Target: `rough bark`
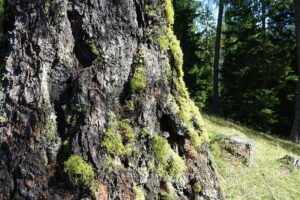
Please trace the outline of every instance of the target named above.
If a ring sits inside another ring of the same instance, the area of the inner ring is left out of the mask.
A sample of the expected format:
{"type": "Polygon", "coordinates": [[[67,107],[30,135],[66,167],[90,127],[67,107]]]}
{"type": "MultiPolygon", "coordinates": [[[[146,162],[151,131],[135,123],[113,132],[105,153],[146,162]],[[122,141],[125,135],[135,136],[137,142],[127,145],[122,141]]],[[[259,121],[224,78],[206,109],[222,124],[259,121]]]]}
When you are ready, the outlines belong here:
{"type": "Polygon", "coordinates": [[[219,0],[219,4],[218,17],[217,24],[216,37],[214,59],[214,66],[213,85],[213,112],[216,114],[220,113],[219,112],[219,66],[221,42],[221,35],[223,18],[224,4],[223,0],[219,0]]]}
{"type": "Polygon", "coordinates": [[[295,20],[296,33],[297,49],[297,64],[298,80],[299,78],[297,85],[296,92],[295,109],[293,127],[290,136],[292,140],[298,143],[300,142],[299,138],[300,132],[300,0],[294,0],[295,20]]]}
{"type": "Polygon", "coordinates": [[[192,103],[184,93],[182,79],[172,49],[163,50],[159,47],[157,39],[167,27],[164,7],[166,3],[161,1],[125,0],[68,0],[29,0],[23,1],[11,0],[6,2],[14,21],[14,28],[8,35],[9,46],[5,60],[4,103],[3,122],[1,127],[0,140],[0,199],[150,199],[163,199],[171,196],[177,199],[223,199],[205,142],[201,143],[201,148],[194,148],[195,138],[202,138],[204,134],[199,119],[198,111],[186,113],[192,103]],[[92,166],[94,174],[84,183],[87,167],[76,172],[72,182],[72,172],[65,166],[71,155],[78,155],[86,166],[92,166]],[[161,141],[167,141],[167,145],[160,146],[168,149],[168,156],[160,160],[155,144],[155,136],[161,141]],[[184,161],[186,168],[180,177],[176,177],[176,168],[170,168],[175,158],[184,161]],[[141,67],[144,71],[141,78],[136,74],[141,67]],[[93,190],[91,180],[96,184],[96,194],[93,190]],[[132,129],[135,135],[126,137],[132,129]],[[120,145],[117,137],[123,138],[120,145]],[[126,148],[116,148],[127,144],[126,148]],[[108,134],[115,134],[116,139],[108,134]]]}

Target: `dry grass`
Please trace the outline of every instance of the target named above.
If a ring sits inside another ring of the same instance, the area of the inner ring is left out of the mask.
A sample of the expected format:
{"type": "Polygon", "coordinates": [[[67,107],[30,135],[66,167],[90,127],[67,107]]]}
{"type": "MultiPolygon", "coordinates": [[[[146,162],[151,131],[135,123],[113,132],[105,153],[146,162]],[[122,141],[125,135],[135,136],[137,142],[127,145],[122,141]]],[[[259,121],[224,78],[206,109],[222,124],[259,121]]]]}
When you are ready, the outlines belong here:
{"type": "Polygon", "coordinates": [[[300,170],[298,170],[293,167],[284,165],[279,160],[288,154],[300,158],[300,146],[289,141],[284,140],[261,133],[225,120],[224,119],[211,116],[204,115],[204,123],[211,139],[219,135],[229,136],[234,135],[238,135],[245,136],[254,140],[256,143],[254,154],[254,164],[252,167],[248,167],[237,161],[231,160],[229,154],[222,150],[217,142],[211,142],[210,147],[215,167],[216,168],[225,199],[236,200],[254,199],[265,200],[269,199],[280,200],[296,200],[300,199],[300,170]]]}

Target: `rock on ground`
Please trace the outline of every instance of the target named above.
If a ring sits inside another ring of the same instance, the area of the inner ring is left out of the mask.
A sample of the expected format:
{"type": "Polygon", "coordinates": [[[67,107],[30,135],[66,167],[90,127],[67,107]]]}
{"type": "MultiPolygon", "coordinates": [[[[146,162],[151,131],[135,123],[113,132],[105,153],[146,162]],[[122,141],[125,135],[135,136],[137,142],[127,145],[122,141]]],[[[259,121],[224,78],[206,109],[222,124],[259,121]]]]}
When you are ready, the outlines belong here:
{"type": "Polygon", "coordinates": [[[227,142],[226,148],[230,153],[237,157],[243,162],[250,166],[253,164],[253,156],[255,145],[255,141],[252,140],[246,137],[238,136],[232,136],[231,138],[230,136],[228,143],[227,142]]]}

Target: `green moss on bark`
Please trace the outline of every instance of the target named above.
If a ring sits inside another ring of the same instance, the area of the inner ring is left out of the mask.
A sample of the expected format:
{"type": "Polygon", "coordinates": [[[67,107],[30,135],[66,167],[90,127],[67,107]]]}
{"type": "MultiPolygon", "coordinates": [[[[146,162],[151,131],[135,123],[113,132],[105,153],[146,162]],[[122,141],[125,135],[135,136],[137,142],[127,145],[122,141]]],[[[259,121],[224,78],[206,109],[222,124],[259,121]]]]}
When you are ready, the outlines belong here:
{"type": "Polygon", "coordinates": [[[95,179],[95,174],[92,166],[81,158],[82,157],[75,155],[71,155],[68,159],[64,164],[65,170],[71,183],[75,186],[88,187],[91,193],[95,196],[96,196],[98,192],[97,189],[97,182],[95,179]]]}
{"type": "Polygon", "coordinates": [[[104,140],[103,141],[102,146],[107,150],[108,154],[114,158],[120,156],[128,155],[129,154],[133,151],[136,139],[136,135],[133,129],[130,124],[129,120],[120,120],[120,121],[113,123],[108,129],[104,136],[104,140]]]}
{"type": "Polygon", "coordinates": [[[155,134],[152,139],[153,141],[153,146],[152,146],[154,153],[156,159],[161,163],[163,167],[156,170],[157,173],[162,176],[168,175],[176,179],[180,178],[185,171],[186,169],[186,164],[184,160],[172,150],[167,140],[159,135],[155,134]]]}
{"type": "Polygon", "coordinates": [[[131,88],[133,92],[137,92],[146,88],[147,84],[147,75],[144,67],[143,66],[139,66],[136,70],[132,78],[131,83],[131,88]]]}

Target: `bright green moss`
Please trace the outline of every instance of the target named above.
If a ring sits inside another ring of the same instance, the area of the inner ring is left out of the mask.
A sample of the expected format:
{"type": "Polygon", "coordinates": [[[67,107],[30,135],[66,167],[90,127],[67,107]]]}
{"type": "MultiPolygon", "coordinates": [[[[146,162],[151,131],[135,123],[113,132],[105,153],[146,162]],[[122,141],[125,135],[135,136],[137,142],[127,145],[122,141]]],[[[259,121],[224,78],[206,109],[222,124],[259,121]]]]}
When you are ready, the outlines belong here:
{"type": "Polygon", "coordinates": [[[116,163],[115,159],[110,156],[107,156],[104,166],[104,169],[109,172],[110,172],[114,171],[116,167],[116,163]]]}
{"type": "Polygon", "coordinates": [[[141,132],[141,136],[142,138],[146,138],[149,134],[149,133],[147,129],[148,128],[143,128],[141,132]]]}
{"type": "Polygon", "coordinates": [[[75,185],[83,185],[88,184],[92,181],[94,180],[94,176],[95,176],[92,166],[83,160],[80,156],[74,155],[73,155],[69,157],[69,159],[64,163],[65,165],[65,169],[68,175],[70,181],[75,185]]]}
{"type": "Polygon", "coordinates": [[[145,89],[147,85],[147,77],[146,72],[144,67],[141,66],[137,68],[132,78],[131,83],[131,90],[132,88],[133,92],[135,92],[145,89]]]}
{"type": "Polygon", "coordinates": [[[185,124],[188,131],[188,134],[190,137],[191,142],[195,149],[199,150],[198,151],[202,149],[202,145],[204,141],[208,141],[208,138],[207,134],[202,128],[203,121],[198,109],[194,102],[190,100],[187,100],[188,97],[183,97],[179,96],[177,99],[177,103],[173,95],[169,94],[168,93],[168,98],[172,103],[172,112],[176,114],[185,124]]]}
{"type": "Polygon", "coordinates": [[[167,140],[164,138],[156,134],[155,134],[153,138],[153,148],[155,155],[156,159],[162,163],[164,169],[167,169],[169,165],[168,163],[168,159],[170,154],[170,149],[171,151],[170,145],[169,145],[167,140]]]}
{"type": "Polygon", "coordinates": [[[133,199],[138,200],[145,200],[145,194],[143,188],[141,187],[136,186],[136,184],[134,184],[133,189],[134,195],[135,193],[135,198],[133,199]]]}
{"type": "Polygon", "coordinates": [[[97,183],[95,179],[95,174],[92,166],[81,158],[82,157],[75,155],[71,155],[68,159],[64,164],[65,170],[71,183],[76,186],[79,186],[88,187],[93,195],[97,195],[97,183]]]}
{"type": "Polygon", "coordinates": [[[173,77],[173,82],[178,92],[178,95],[183,98],[187,98],[185,99],[189,98],[189,94],[188,92],[185,84],[182,77],[178,78],[179,77],[173,77]]]}
{"type": "Polygon", "coordinates": [[[115,157],[122,155],[124,152],[125,147],[124,146],[122,142],[122,138],[120,134],[119,133],[115,133],[114,127],[112,127],[106,132],[102,146],[106,148],[107,152],[115,157]]]}
{"type": "Polygon", "coordinates": [[[158,38],[158,43],[160,47],[160,48],[162,51],[166,51],[169,46],[169,40],[168,38],[165,34],[161,34],[158,38]]]}
{"type": "Polygon", "coordinates": [[[97,45],[95,41],[93,41],[89,43],[89,46],[91,50],[94,55],[99,56],[100,54],[99,49],[98,51],[97,45]]]}
{"type": "Polygon", "coordinates": [[[162,200],[176,200],[176,198],[171,194],[165,192],[161,192],[163,193],[160,193],[161,197],[162,200]]]}
{"type": "Polygon", "coordinates": [[[126,108],[130,111],[134,111],[135,107],[134,102],[135,101],[129,100],[125,102],[126,108]]]}
{"type": "Polygon", "coordinates": [[[171,160],[169,168],[169,175],[175,178],[175,179],[179,179],[183,174],[186,169],[186,164],[185,162],[181,157],[174,153],[171,160]]]}
{"type": "Polygon", "coordinates": [[[165,9],[167,21],[170,26],[172,26],[174,23],[174,11],[172,3],[172,0],[165,0],[165,9]]]}
{"type": "Polygon", "coordinates": [[[176,70],[177,70],[178,76],[179,78],[180,76],[180,78],[184,76],[182,68],[183,64],[183,53],[181,49],[179,39],[178,41],[175,35],[171,29],[170,31],[168,31],[170,35],[169,34],[170,40],[170,46],[171,52],[173,56],[176,70]]]}
{"type": "Polygon", "coordinates": [[[121,120],[111,125],[108,129],[104,136],[104,139],[102,145],[112,157],[116,157],[125,155],[130,154],[133,150],[136,138],[136,135],[130,124],[128,120],[121,120]]]}
{"type": "Polygon", "coordinates": [[[157,40],[161,50],[163,51],[167,50],[168,46],[170,49],[174,60],[175,68],[177,73],[177,77],[182,78],[184,74],[183,71],[182,67],[183,65],[183,53],[181,49],[179,40],[178,40],[173,31],[172,28],[169,27],[159,36],[157,40]]]}
{"type": "Polygon", "coordinates": [[[192,144],[198,151],[201,150],[203,142],[207,140],[207,135],[201,128],[200,130],[202,123],[202,118],[198,109],[195,104],[191,100],[187,100],[186,98],[179,97],[180,106],[181,110],[177,113],[178,115],[183,121],[187,126],[189,137],[190,135],[191,142],[192,144]],[[196,127],[198,127],[197,131],[196,127]]]}
{"type": "Polygon", "coordinates": [[[155,157],[163,166],[162,168],[158,168],[156,172],[160,175],[168,175],[176,179],[180,178],[186,169],[186,165],[184,160],[172,150],[167,140],[159,135],[155,134],[153,137],[153,148],[155,156],[155,157]]]}
{"type": "Polygon", "coordinates": [[[202,187],[200,183],[198,182],[194,184],[193,188],[194,192],[198,193],[202,192],[202,187]]]}

